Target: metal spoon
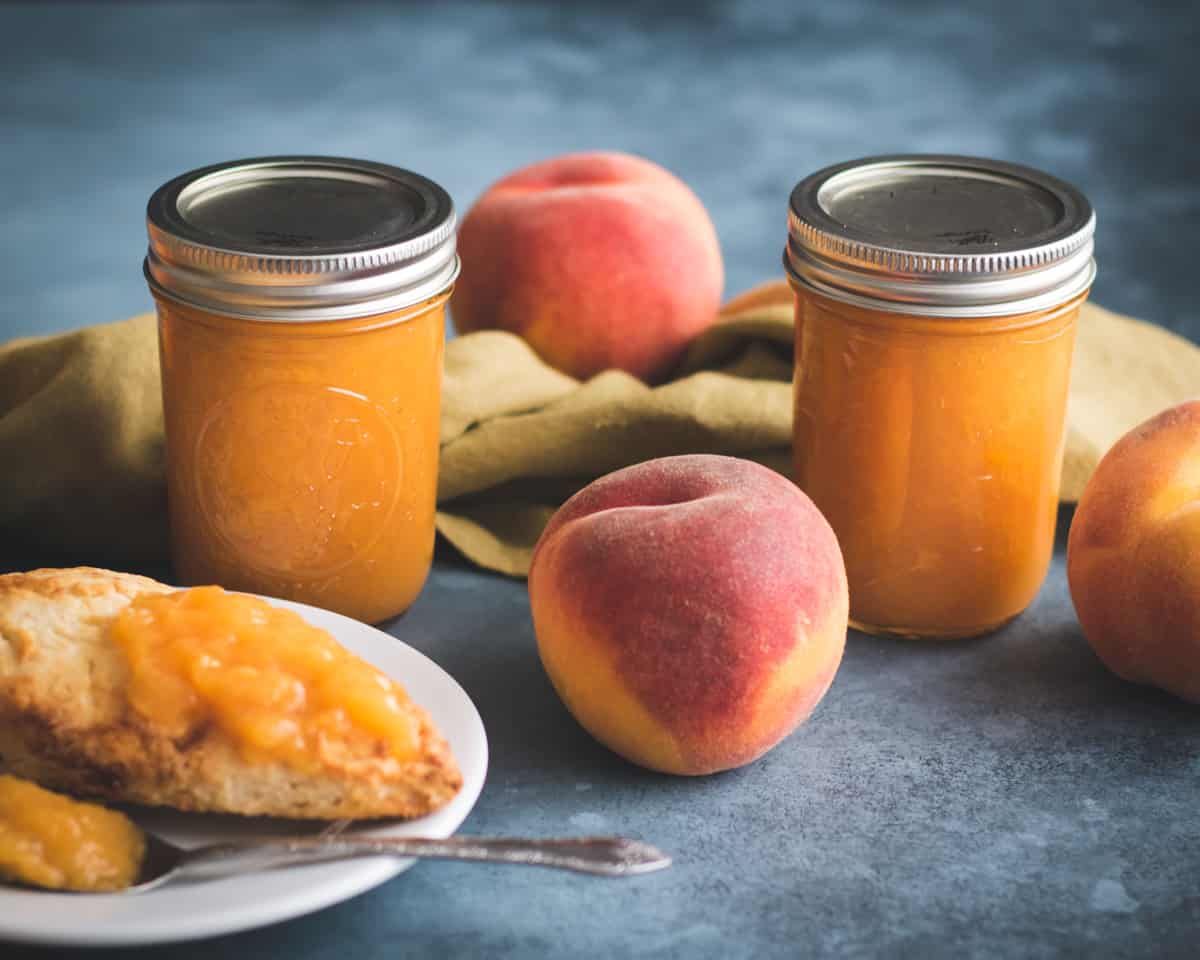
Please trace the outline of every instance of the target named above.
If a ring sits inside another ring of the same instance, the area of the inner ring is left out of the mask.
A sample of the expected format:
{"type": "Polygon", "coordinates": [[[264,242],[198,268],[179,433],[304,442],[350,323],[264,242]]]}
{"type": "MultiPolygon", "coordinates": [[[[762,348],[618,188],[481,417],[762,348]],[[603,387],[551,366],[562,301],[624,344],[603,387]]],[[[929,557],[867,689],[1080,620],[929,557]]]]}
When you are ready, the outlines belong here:
{"type": "Polygon", "coordinates": [[[593,837],[530,839],[492,837],[458,836],[443,839],[336,834],[294,837],[265,837],[208,845],[185,850],[152,833],[146,833],[146,853],[138,883],[123,892],[133,894],[144,893],[177,878],[206,879],[297,864],[325,862],[372,855],[492,862],[550,867],[597,875],[628,876],[658,871],[671,865],[670,857],[647,843],[620,837],[593,837]]]}

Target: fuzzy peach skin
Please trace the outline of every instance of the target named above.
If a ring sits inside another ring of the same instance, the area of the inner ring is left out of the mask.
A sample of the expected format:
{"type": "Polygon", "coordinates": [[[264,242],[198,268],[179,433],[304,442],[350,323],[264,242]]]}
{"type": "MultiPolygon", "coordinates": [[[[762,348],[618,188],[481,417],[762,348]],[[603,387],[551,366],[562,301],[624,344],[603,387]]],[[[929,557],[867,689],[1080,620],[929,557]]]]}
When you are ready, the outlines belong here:
{"type": "Polygon", "coordinates": [[[581,380],[614,367],[651,382],[665,376],[690,340],[716,319],[723,285],[723,265],[715,229],[701,201],[680,179],[648,160],[621,153],[595,152],[560,156],[520,169],[488,188],[464,218],[457,242],[463,266],[450,306],[458,333],[497,328],[520,335],[551,365],[581,380]]]}
{"type": "Polygon", "coordinates": [[[568,500],[552,519],[536,547],[529,576],[529,592],[539,652],[549,678],[570,712],[596,739],[632,762],[660,771],[695,776],[738,767],[761,756],[807,718],[830,685],[841,660],[846,637],[848,605],[845,569],[834,533],[808,497],[782,476],[758,464],[726,456],[686,455],[649,461],[602,477],[568,500]]]}
{"type": "Polygon", "coordinates": [[[1072,598],[1085,635],[1099,657],[1112,671],[1125,679],[1162,688],[1186,700],[1200,703],[1200,521],[1200,401],[1192,401],[1163,412],[1127,433],[1102,459],[1079,501],[1069,535],[1067,569],[1072,598]]]}

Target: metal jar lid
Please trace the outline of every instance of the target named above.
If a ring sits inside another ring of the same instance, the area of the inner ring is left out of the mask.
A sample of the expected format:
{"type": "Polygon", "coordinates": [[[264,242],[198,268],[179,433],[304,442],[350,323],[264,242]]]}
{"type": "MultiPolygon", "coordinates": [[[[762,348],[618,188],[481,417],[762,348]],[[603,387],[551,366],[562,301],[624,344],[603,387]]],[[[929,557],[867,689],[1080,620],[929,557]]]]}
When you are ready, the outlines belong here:
{"type": "Polygon", "coordinates": [[[875,309],[940,317],[1000,316],[1048,309],[1086,291],[1094,279],[1093,238],[1096,216],[1084,195],[1070,184],[1028,167],[963,156],[918,154],[873,157],[828,167],[802,180],[792,192],[789,207],[789,239],[783,262],[794,282],[835,299],[875,309]]]}
{"type": "Polygon", "coordinates": [[[150,248],[143,267],[152,290],[158,295],[224,315],[272,321],[334,320],[390,312],[413,306],[445,290],[458,275],[453,204],[447,192],[426,177],[388,165],[341,158],[284,156],[235,161],[198,169],[171,180],[153,194],[146,209],[150,248]]]}

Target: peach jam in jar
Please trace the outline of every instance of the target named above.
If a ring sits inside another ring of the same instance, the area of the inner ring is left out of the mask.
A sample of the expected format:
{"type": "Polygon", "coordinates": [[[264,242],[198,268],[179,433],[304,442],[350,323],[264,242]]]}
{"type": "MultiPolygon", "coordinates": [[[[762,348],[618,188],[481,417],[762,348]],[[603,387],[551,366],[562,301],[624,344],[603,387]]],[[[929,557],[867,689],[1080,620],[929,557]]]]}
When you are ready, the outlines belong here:
{"type": "Polygon", "coordinates": [[[414,601],[430,569],[433,551],[444,311],[458,271],[453,204],[444,190],[420,174],[380,164],[335,158],[275,157],[210,166],[173,179],[153,194],[148,207],[149,252],[144,269],[158,309],[173,568],[178,579],[298,600],[372,622],[400,613],[414,601]]]}
{"type": "Polygon", "coordinates": [[[794,461],[797,481],[826,516],[839,539],[847,566],[851,623],[866,632],[935,638],[968,636],[996,629],[1028,607],[1044,580],[1053,550],[1069,378],[1076,319],[1094,278],[1092,206],[1076,188],[1049,175],[1012,164],[955,156],[905,155],[866,159],[827,168],[803,180],[791,194],[786,264],[795,296],[794,461]]]}

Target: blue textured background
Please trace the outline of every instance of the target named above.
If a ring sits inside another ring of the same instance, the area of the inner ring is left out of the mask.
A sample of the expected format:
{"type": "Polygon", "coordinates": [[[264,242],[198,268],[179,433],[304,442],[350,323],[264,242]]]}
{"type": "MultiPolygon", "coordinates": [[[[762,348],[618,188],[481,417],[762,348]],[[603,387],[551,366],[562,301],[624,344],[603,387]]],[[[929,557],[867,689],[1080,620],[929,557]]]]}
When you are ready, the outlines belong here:
{"type": "Polygon", "coordinates": [[[145,200],[158,184],[188,168],[241,156],[313,151],[364,157],[411,167],[441,181],[465,210],[490,182],[519,165],[569,150],[616,147],[646,155],[682,175],[709,207],[724,245],[730,293],[778,274],[788,191],[802,175],[826,164],[870,153],[916,150],[973,153],[1041,166],[1083,187],[1099,212],[1097,301],[1178,329],[1196,332],[1189,238],[1200,232],[1200,181],[1196,151],[1200,96],[1193,57],[1200,39],[1198,6],[1069,1],[1005,3],[763,0],[739,3],[418,4],[391,6],[224,4],[68,5],[0,8],[0,217],[5,227],[0,337],[118,318],[150,306],[139,269],[145,200]]]}
{"type": "MultiPolygon", "coordinates": [[[[1043,167],[1082,186],[1099,211],[1097,302],[1198,336],[1193,245],[1200,230],[1198,20],[1197,4],[766,1],[718,4],[103,5],[0,6],[0,340],[122,317],[150,307],[140,272],[144,202],[156,185],[187,168],[240,156],[290,152],[345,154],[410,166],[440,180],[464,208],[493,180],[518,165],[571,149],[622,148],[654,158],[687,179],[710,209],[723,241],[730,293],[778,274],[787,191],[801,175],[827,163],[875,152],[926,150],[986,154],[1043,167]]],[[[655,840],[678,856],[667,874],[622,883],[511,869],[424,863],[384,888],[315,916],[219,942],[135,954],[140,957],[279,956],[301,960],[419,956],[1196,956],[1200,937],[1200,710],[1113,680],[1090,654],[1070,611],[1060,554],[1035,608],[1004,632],[966,644],[912,647],[852,635],[838,680],[810,723],[763,760],[741,771],[697,781],[658,777],[629,767],[590,742],[557,702],[537,663],[523,584],[475,573],[444,557],[416,607],[390,630],[444,664],[476,699],[493,743],[489,784],[466,830],[498,833],[627,832],[655,840]]],[[[0,943],[4,960],[44,954],[0,943]]]]}

